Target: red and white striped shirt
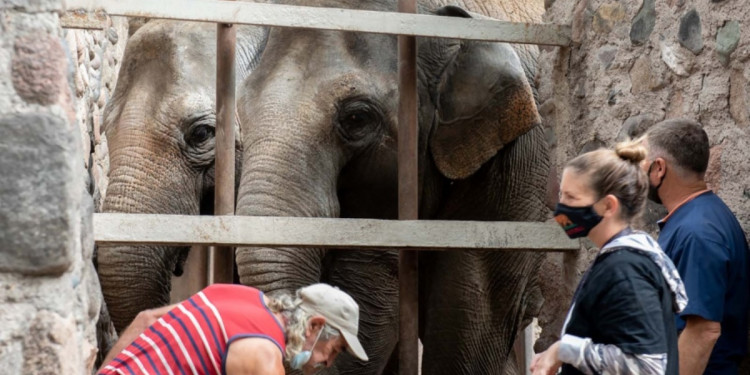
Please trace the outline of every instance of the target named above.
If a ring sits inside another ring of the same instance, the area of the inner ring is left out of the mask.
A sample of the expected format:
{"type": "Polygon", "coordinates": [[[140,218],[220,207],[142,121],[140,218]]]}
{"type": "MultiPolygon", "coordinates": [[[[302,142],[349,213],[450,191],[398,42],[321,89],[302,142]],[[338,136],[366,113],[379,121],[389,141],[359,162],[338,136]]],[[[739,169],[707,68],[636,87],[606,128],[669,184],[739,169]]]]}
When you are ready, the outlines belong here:
{"type": "Polygon", "coordinates": [[[153,324],[106,366],[102,370],[99,375],[167,374],[172,375],[217,375],[225,373],[226,354],[230,344],[238,339],[253,337],[267,338],[279,347],[283,356],[285,352],[285,337],[281,326],[264,302],[263,293],[254,288],[239,285],[221,284],[213,284],[175,307],[153,324]]]}

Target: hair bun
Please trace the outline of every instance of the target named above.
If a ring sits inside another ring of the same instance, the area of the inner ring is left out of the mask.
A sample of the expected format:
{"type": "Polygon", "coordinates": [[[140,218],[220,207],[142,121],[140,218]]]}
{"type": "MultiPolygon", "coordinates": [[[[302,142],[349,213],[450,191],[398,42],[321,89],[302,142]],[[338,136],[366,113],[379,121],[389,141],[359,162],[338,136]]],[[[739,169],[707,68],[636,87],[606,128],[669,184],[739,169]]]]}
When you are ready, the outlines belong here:
{"type": "Polygon", "coordinates": [[[615,147],[615,152],[621,159],[629,162],[635,164],[639,163],[646,158],[647,152],[644,146],[640,142],[634,141],[629,141],[618,143],[615,147]]]}

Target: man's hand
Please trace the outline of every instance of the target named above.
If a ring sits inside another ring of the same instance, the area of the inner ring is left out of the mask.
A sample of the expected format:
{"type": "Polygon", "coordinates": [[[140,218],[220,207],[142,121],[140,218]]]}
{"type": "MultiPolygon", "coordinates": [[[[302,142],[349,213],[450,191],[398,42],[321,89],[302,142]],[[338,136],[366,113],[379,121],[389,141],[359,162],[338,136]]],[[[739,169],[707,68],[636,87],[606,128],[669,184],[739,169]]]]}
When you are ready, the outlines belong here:
{"type": "Polygon", "coordinates": [[[533,375],[554,375],[562,365],[562,361],[558,360],[558,350],[560,343],[557,341],[545,351],[535,355],[532,361],[530,369],[531,369],[533,375]]]}
{"type": "MultiPolygon", "coordinates": [[[[103,367],[109,364],[122,350],[126,348],[142,333],[152,324],[173,308],[177,306],[176,304],[153,309],[141,311],[126,329],[122,333],[117,341],[104,359],[101,366],[103,367]]],[[[101,368],[97,371],[97,372],[101,372],[101,368]]]]}
{"type": "Polygon", "coordinates": [[[686,326],[680,335],[678,340],[679,356],[679,373],[682,375],[699,375],[703,374],[714,346],[721,333],[721,327],[719,322],[711,321],[696,315],[691,315],[686,317],[686,326]]]}

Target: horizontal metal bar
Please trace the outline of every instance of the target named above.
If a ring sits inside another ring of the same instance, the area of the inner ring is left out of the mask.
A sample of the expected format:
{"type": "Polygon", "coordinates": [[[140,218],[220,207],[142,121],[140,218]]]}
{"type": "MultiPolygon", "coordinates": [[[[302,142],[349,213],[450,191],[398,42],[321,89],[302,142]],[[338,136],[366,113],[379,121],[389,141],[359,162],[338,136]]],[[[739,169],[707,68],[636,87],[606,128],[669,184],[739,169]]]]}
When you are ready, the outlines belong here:
{"type": "Polygon", "coordinates": [[[571,29],[569,25],[517,23],[483,19],[469,19],[419,14],[313,7],[214,0],[126,0],[65,0],[67,10],[82,9],[89,11],[103,10],[110,15],[174,19],[192,21],[245,24],[286,27],[365,32],[387,34],[464,39],[533,44],[566,46],[570,44],[571,36],[571,29]]]}
{"type": "Polygon", "coordinates": [[[71,29],[93,29],[102,30],[107,27],[107,18],[105,13],[101,11],[93,12],[89,12],[80,9],[76,11],[70,11],[63,13],[60,17],[60,21],[61,27],[71,29]]]}
{"type": "Polygon", "coordinates": [[[279,217],[158,215],[144,214],[97,213],[94,217],[94,239],[99,244],[126,244],[131,243],[173,245],[277,246],[343,248],[434,250],[467,249],[542,251],[575,251],[579,249],[578,241],[569,240],[557,224],[529,222],[502,222],[402,220],[349,219],[279,217]]]}

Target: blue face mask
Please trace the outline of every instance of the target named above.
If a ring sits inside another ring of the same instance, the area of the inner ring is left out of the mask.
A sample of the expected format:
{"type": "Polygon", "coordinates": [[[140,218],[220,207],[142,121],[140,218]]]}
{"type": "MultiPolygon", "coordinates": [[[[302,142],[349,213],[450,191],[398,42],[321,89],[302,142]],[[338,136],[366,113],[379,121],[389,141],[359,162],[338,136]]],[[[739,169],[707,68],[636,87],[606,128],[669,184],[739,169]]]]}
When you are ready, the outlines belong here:
{"type": "Polygon", "coordinates": [[[291,368],[297,370],[301,370],[304,365],[310,361],[312,354],[312,350],[320,337],[323,330],[323,328],[321,328],[310,350],[303,351],[296,354],[292,359],[290,363],[291,368]]]}

